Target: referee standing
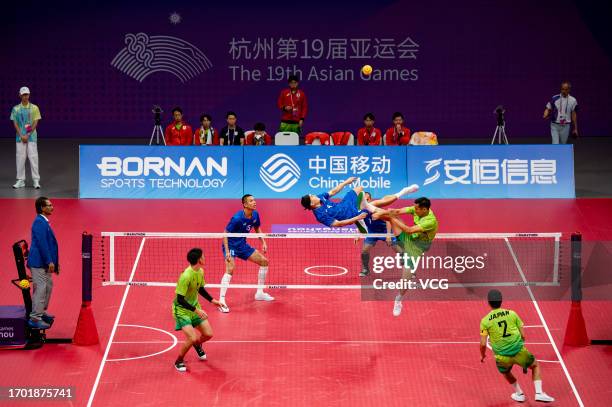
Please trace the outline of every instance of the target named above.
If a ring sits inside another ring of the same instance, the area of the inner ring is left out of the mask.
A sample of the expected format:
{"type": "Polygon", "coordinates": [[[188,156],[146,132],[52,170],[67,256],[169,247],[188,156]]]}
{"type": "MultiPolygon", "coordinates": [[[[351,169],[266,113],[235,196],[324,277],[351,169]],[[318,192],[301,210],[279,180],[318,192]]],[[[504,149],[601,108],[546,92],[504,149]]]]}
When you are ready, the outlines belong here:
{"type": "Polygon", "coordinates": [[[37,215],[32,225],[31,236],[31,246],[28,261],[28,266],[31,271],[34,288],[32,311],[30,315],[29,325],[34,328],[43,329],[48,329],[53,322],[54,316],[47,313],[47,310],[53,286],[52,276],[53,272],[59,274],[58,251],[58,246],[56,238],[49,222],[49,218],[53,212],[53,206],[50,200],[45,197],[40,197],[36,199],[35,204],[37,215]]]}

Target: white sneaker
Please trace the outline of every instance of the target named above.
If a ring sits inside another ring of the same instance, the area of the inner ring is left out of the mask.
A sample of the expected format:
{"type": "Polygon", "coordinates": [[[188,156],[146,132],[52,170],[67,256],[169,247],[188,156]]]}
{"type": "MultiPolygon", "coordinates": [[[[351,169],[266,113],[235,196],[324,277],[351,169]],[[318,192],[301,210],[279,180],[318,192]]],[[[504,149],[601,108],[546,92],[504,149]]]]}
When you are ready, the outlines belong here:
{"type": "Polygon", "coordinates": [[[520,393],[514,392],[516,393],[512,393],[511,396],[512,399],[518,402],[523,402],[527,399],[526,398],[524,394],[525,393],[520,393]]]}
{"type": "Polygon", "coordinates": [[[36,189],[40,189],[41,187],[39,181],[33,181],[33,187],[36,189]]]}
{"type": "Polygon", "coordinates": [[[395,300],[394,305],[393,312],[393,316],[398,317],[401,313],[403,305],[401,300],[395,300]]]}
{"type": "Polygon", "coordinates": [[[229,307],[223,302],[221,302],[221,306],[217,308],[220,312],[225,313],[229,313],[230,311],[229,307]]]}
{"type": "Polygon", "coordinates": [[[274,297],[273,297],[267,293],[263,292],[261,293],[256,293],[254,298],[258,301],[273,301],[274,299],[274,297]]]}
{"type": "Polygon", "coordinates": [[[23,180],[17,180],[17,181],[12,187],[15,189],[24,188],[25,186],[25,181],[23,180]]]}
{"type": "Polygon", "coordinates": [[[536,393],[535,398],[536,401],[547,402],[553,402],[555,399],[552,397],[543,392],[539,393],[536,393]]]}

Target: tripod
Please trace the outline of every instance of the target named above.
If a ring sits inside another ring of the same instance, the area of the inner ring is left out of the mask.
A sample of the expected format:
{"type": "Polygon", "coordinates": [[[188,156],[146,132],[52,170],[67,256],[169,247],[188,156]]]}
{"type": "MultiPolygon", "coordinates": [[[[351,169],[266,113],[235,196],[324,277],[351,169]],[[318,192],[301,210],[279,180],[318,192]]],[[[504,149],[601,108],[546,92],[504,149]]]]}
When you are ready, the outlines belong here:
{"type": "Polygon", "coordinates": [[[166,144],[164,136],[164,133],[162,129],[161,124],[157,123],[154,126],[150,140],[149,145],[153,145],[152,144],[155,137],[156,143],[156,145],[160,145],[160,136],[164,146],[166,144]]]}
{"type": "Polygon", "coordinates": [[[495,130],[492,138],[491,145],[495,144],[496,142],[496,137],[497,139],[497,143],[500,144],[509,144],[505,130],[505,126],[504,123],[498,123],[498,124],[495,130]]]}

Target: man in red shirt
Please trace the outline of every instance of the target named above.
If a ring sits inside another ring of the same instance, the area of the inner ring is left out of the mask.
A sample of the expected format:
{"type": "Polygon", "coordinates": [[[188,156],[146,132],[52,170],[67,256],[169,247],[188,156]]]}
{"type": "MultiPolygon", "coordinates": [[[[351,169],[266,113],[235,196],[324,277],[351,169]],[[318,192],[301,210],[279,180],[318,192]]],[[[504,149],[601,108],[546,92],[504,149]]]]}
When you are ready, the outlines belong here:
{"type": "Polygon", "coordinates": [[[165,141],[167,146],[188,146],[193,144],[193,134],[191,126],[183,122],[182,117],[182,109],[179,107],[175,107],[172,111],[174,122],[167,126],[165,133],[165,141]]]}
{"type": "Polygon", "coordinates": [[[375,120],[375,116],[371,113],[366,113],[363,118],[365,127],[360,128],[357,133],[358,145],[368,145],[379,146],[381,143],[381,139],[382,137],[380,129],[374,127],[375,120]]]}
{"type": "Polygon", "coordinates": [[[219,145],[219,136],[217,130],[212,127],[212,119],[211,115],[205,113],[201,115],[200,119],[201,127],[197,130],[194,135],[194,145],[219,145]]]}
{"type": "Polygon", "coordinates": [[[279,128],[279,132],[294,132],[298,134],[301,134],[303,124],[308,112],[308,105],[306,96],[304,92],[298,88],[299,84],[299,78],[295,75],[289,75],[288,82],[289,87],[282,90],[277,101],[277,107],[282,111],[281,122],[279,128]]]}
{"type": "Polygon", "coordinates": [[[385,145],[408,145],[410,141],[410,137],[411,133],[409,128],[403,126],[403,120],[404,118],[401,112],[395,112],[392,118],[393,122],[393,126],[386,131],[385,136],[385,145]]]}
{"type": "Polygon", "coordinates": [[[260,145],[272,145],[272,138],[265,130],[265,124],[260,122],[259,122],[254,125],[254,131],[250,132],[247,132],[245,145],[259,146],[260,145]]]}

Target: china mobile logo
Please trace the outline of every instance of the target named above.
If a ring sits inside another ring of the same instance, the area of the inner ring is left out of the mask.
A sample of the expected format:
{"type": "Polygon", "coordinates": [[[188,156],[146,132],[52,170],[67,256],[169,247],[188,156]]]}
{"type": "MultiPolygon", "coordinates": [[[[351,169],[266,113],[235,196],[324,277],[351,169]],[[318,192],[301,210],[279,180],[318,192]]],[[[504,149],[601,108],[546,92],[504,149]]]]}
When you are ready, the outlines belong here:
{"type": "Polygon", "coordinates": [[[260,178],[270,189],[276,192],[283,192],[288,190],[297,183],[301,175],[300,169],[296,162],[286,155],[281,153],[279,153],[272,156],[261,165],[260,172],[260,178]]]}
{"type": "Polygon", "coordinates": [[[129,33],[125,35],[125,46],[112,60],[111,65],[127,75],[141,82],[148,76],[157,72],[165,72],[174,75],[182,82],[186,82],[212,67],[212,63],[202,51],[192,44],[179,38],[168,36],[150,36],[144,33],[133,34],[129,33]]]}

